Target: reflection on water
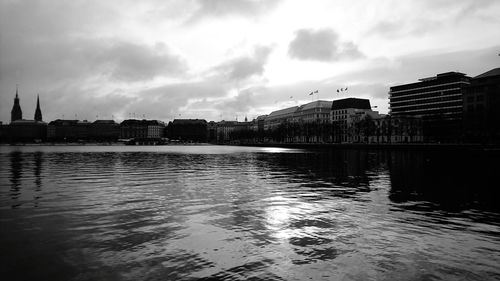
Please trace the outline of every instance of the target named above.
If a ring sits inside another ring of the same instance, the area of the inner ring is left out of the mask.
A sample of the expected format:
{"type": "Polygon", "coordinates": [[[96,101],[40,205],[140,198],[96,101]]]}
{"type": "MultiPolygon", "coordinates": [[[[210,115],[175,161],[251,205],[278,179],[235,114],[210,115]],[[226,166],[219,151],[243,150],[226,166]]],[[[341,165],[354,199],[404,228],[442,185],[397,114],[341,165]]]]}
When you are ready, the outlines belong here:
{"type": "Polygon", "coordinates": [[[409,280],[495,280],[500,278],[500,232],[499,209],[493,194],[500,157],[492,153],[458,153],[413,151],[332,150],[305,151],[297,150],[210,146],[206,147],[26,147],[20,148],[0,147],[0,181],[0,200],[2,255],[2,276],[10,275],[13,279],[86,280],[190,280],[194,279],[249,280],[409,280]]]}

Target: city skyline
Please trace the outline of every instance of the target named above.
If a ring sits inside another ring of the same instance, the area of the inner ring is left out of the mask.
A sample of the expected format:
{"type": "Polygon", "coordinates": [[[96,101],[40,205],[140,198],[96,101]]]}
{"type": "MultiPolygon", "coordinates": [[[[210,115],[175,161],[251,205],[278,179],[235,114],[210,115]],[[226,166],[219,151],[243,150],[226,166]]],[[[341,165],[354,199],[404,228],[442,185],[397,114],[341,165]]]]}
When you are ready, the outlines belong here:
{"type": "Polygon", "coordinates": [[[62,117],[84,119],[128,119],[130,112],[149,119],[170,120],[177,118],[201,118],[209,120],[234,120],[235,116],[252,118],[278,109],[309,102],[311,91],[319,90],[317,99],[329,100],[348,97],[369,98],[381,113],[387,113],[389,87],[448,71],[458,71],[473,77],[500,65],[499,50],[500,20],[495,17],[500,11],[500,3],[496,1],[388,1],[374,3],[366,2],[319,1],[312,3],[301,3],[293,1],[151,1],[144,3],[106,1],[105,3],[49,1],[37,2],[0,1],[0,121],[8,122],[17,83],[23,111],[34,112],[36,96],[40,95],[45,120],[54,120],[62,117]],[[335,89],[349,87],[347,94],[339,95],[335,89]]]}

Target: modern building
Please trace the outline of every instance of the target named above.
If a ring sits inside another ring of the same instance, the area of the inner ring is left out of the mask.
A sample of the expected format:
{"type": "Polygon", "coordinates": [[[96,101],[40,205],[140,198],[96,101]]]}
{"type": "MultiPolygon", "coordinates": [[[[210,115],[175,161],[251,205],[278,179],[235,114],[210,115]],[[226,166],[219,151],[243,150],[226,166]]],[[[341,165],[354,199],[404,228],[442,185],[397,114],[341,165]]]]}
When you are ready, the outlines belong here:
{"type": "Polygon", "coordinates": [[[500,143],[500,116],[499,112],[500,108],[500,68],[496,68],[477,76],[472,79],[470,84],[464,88],[463,95],[463,129],[465,142],[497,143],[500,143]]]}
{"type": "Polygon", "coordinates": [[[379,116],[378,112],[372,111],[369,99],[351,98],[346,98],[344,99],[334,100],[331,105],[331,119],[333,127],[333,142],[353,142],[356,136],[352,128],[357,123],[364,119],[367,115],[373,118],[378,118],[379,116]]]}
{"type": "Polygon", "coordinates": [[[456,142],[461,133],[463,108],[463,91],[471,82],[471,78],[462,73],[456,72],[447,72],[438,74],[434,77],[419,79],[419,82],[395,86],[391,87],[389,93],[390,114],[393,116],[418,116],[423,118],[424,133],[428,141],[435,141],[456,142]]]}
{"type": "Polygon", "coordinates": [[[175,119],[169,123],[167,129],[169,138],[177,140],[195,142],[207,142],[208,136],[208,132],[207,121],[203,119],[175,119]]]}

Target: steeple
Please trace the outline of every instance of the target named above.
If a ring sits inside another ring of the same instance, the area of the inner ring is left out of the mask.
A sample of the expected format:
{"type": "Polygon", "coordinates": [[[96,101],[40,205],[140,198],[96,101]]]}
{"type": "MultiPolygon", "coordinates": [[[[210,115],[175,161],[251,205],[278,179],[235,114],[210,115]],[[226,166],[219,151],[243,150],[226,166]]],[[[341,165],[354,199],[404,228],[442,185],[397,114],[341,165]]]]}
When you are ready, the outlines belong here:
{"type": "Polygon", "coordinates": [[[42,115],[40,107],[39,99],[39,95],[37,95],[37,104],[35,112],[34,119],[36,121],[42,121],[42,115]]]}
{"type": "Polygon", "coordinates": [[[22,111],[19,102],[18,91],[18,87],[16,84],[16,95],[14,99],[14,103],[13,107],[11,111],[11,122],[22,119],[22,111]]]}

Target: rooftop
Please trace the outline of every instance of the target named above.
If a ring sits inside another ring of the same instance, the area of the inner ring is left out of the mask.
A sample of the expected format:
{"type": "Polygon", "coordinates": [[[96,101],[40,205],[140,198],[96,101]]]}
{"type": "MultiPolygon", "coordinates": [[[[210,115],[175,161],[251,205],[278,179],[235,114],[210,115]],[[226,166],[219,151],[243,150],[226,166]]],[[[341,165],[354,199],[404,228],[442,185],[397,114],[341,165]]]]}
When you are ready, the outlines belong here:
{"type": "Polygon", "coordinates": [[[294,113],[300,107],[295,106],[293,107],[287,108],[271,112],[267,117],[268,118],[276,117],[281,115],[290,114],[294,113]]]}
{"type": "Polygon", "coordinates": [[[317,108],[325,108],[330,109],[332,105],[332,101],[317,100],[300,106],[300,110],[305,110],[317,108]]]}
{"type": "Polygon", "coordinates": [[[370,101],[368,99],[352,98],[344,98],[346,99],[334,100],[332,103],[331,109],[333,110],[344,109],[352,108],[359,109],[371,109],[370,101]]]}
{"type": "Polygon", "coordinates": [[[496,68],[492,69],[473,78],[476,79],[485,78],[487,77],[500,76],[500,68],[496,68]]]}
{"type": "Polygon", "coordinates": [[[174,119],[172,123],[176,125],[182,125],[203,124],[207,124],[207,121],[204,119],[174,119]]]}

